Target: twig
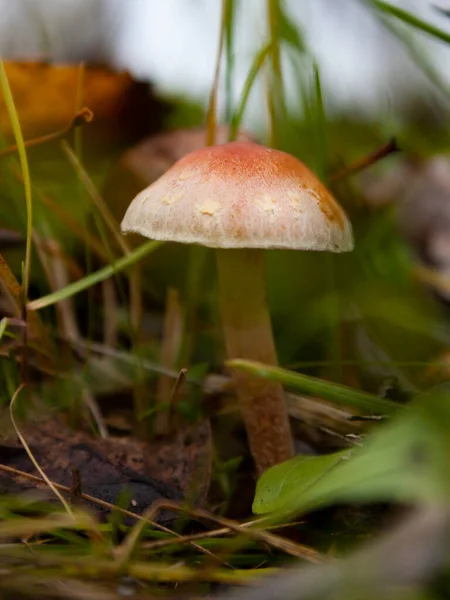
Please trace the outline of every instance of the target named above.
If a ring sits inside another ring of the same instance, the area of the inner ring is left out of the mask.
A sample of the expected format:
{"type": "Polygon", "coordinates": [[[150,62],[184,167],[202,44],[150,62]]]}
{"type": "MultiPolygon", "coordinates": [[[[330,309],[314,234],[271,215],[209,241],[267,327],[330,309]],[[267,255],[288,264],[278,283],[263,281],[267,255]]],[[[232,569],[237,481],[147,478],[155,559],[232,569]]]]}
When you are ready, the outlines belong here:
{"type": "MultiPolygon", "coordinates": [[[[57,140],[64,137],[74,129],[78,127],[92,122],[94,116],[92,111],[89,108],[85,107],[78,111],[69,124],[61,130],[38,137],[27,140],[24,141],[24,147],[29,148],[46,143],[57,140]]],[[[0,150],[0,158],[2,158],[18,151],[18,146],[15,144],[0,150]]]]}
{"type": "MultiPolygon", "coordinates": [[[[157,540],[143,544],[143,548],[147,550],[153,550],[160,549],[175,543],[185,543],[189,541],[199,541],[224,536],[233,532],[229,527],[222,527],[222,528],[185,535],[179,538],[157,540]]],[[[285,524],[269,525],[266,529],[279,529],[292,527],[302,522],[291,522],[285,524]]],[[[249,527],[258,522],[256,521],[250,521],[241,524],[241,527],[249,527]]]]}
{"type": "Polygon", "coordinates": [[[332,183],[335,183],[341,180],[356,174],[369,167],[386,157],[392,154],[399,152],[400,149],[394,136],[391,140],[375,151],[364,157],[356,161],[352,164],[331,175],[328,180],[332,183]]]}
{"type": "Polygon", "coordinates": [[[79,469],[72,467],[71,470],[72,477],[71,496],[71,501],[72,505],[79,504],[81,499],[82,489],[81,477],[79,469]]]}

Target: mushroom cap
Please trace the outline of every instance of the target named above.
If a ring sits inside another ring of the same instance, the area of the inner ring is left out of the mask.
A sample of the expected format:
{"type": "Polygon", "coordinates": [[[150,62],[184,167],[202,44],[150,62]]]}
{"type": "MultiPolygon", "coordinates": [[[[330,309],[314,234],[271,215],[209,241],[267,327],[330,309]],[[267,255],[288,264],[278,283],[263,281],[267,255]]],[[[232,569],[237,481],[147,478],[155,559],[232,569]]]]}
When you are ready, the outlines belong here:
{"type": "Polygon", "coordinates": [[[238,141],[220,145],[205,147],[190,153],[178,161],[155,182],[137,195],[129,206],[121,225],[122,232],[135,232],[152,239],[185,243],[193,243],[216,248],[269,248],[335,251],[340,252],[353,250],[353,239],[351,226],[344,211],[330,193],[304,164],[289,154],[250,142],[238,141]]]}

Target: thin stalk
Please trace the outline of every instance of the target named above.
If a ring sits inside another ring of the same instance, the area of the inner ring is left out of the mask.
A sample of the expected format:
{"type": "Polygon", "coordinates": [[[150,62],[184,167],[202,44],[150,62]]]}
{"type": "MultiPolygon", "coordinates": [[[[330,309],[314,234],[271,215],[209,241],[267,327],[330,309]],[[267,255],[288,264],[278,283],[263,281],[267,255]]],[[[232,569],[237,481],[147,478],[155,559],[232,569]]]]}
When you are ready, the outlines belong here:
{"type": "Polygon", "coordinates": [[[226,95],[226,117],[228,123],[232,119],[233,96],[233,81],[234,65],[233,44],[234,22],[236,7],[236,0],[226,0],[225,31],[225,39],[226,69],[225,79],[226,95]]]}
{"type": "Polygon", "coordinates": [[[236,139],[238,130],[243,117],[250,93],[252,89],[257,76],[259,73],[267,58],[270,54],[272,49],[272,44],[269,43],[261,49],[256,55],[248,73],[241,96],[239,104],[233,117],[231,122],[230,133],[230,139],[231,141],[236,139]]]}
{"type": "Polygon", "coordinates": [[[395,137],[393,137],[385,144],[368,155],[357,160],[348,166],[332,174],[329,178],[329,183],[334,183],[346,178],[357,174],[373,165],[386,157],[399,152],[400,150],[395,137]]]}
{"type": "Polygon", "coordinates": [[[279,30],[280,0],[267,0],[267,11],[269,38],[271,46],[271,64],[272,68],[267,75],[267,95],[270,124],[269,146],[275,147],[277,142],[276,129],[278,107],[283,103],[282,80],[281,57],[279,35],[279,30]]]}
{"type": "Polygon", "coordinates": [[[207,145],[213,145],[215,141],[216,125],[217,97],[220,78],[220,68],[226,28],[227,8],[228,0],[222,0],[222,4],[219,41],[217,51],[214,77],[209,99],[209,104],[207,116],[207,145]]]}
{"type": "Polygon", "coordinates": [[[315,134],[317,147],[316,168],[316,172],[320,180],[325,180],[328,160],[326,118],[324,106],[320,74],[318,65],[315,62],[313,69],[315,96],[315,100],[314,104],[315,108],[315,134]]]}
{"type": "MultiPolygon", "coordinates": [[[[277,360],[269,313],[266,300],[264,269],[264,251],[257,249],[245,250],[216,250],[219,280],[219,300],[227,352],[229,358],[246,358],[276,366],[277,360]]],[[[246,372],[233,370],[233,378],[242,412],[252,454],[255,461],[258,473],[293,456],[293,444],[283,390],[279,382],[271,382],[256,378],[246,372]]]]}
{"type": "Polygon", "coordinates": [[[32,463],[43,479],[60,501],[69,516],[73,518],[73,513],[67,502],[49,479],[36,460],[29,447],[25,439],[19,430],[15,420],[13,408],[16,400],[21,391],[24,389],[25,385],[21,384],[16,391],[13,396],[10,403],[10,418],[16,433],[21,443],[32,463]]]}
{"type": "Polygon", "coordinates": [[[32,232],[32,195],[30,175],[26,151],[19,118],[14,102],[3,61],[0,58],[0,87],[11,124],[18,151],[23,177],[25,195],[27,219],[26,230],[26,246],[22,286],[22,293],[24,306],[28,295],[28,291],[30,274],[31,256],[32,232]]]}

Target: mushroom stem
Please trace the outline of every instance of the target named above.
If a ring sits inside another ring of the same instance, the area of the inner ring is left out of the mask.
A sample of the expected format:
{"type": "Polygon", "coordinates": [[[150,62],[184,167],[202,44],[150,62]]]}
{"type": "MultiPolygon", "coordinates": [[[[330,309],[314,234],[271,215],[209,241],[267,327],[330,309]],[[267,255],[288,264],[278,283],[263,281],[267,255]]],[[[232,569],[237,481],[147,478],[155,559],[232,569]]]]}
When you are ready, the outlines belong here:
{"type": "MultiPolygon", "coordinates": [[[[219,297],[226,347],[229,358],[244,358],[258,361],[271,365],[277,365],[277,359],[269,313],[266,301],[264,258],[264,251],[259,249],[216,249],[219,281],[219,297]]],[[[242,372],[233,372],[233,378],[241,408],[252,454],[259,474],[269,467],[289,459],[293,456],[293,444],[283,390],[280,384],[255,377],[242,372]]]]}

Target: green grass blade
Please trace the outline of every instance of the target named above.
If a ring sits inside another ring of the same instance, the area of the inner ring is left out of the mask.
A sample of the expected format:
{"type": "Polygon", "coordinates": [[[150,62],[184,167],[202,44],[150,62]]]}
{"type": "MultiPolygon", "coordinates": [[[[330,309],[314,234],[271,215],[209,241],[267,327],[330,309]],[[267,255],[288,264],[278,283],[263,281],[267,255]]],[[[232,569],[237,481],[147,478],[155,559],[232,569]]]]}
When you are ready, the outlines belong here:
{"type": "MultiPolygon", "coordinates": [[[[120,226],[111,212],[105,201],[102,197],[89,174],[80,159],[67,142],[64,140],[60,143],[64,153],[75,172],[80,183],[87,194],[113,236],[117,245],[125,255],[129,252],[129,247],[123,235],[121,235],[120,226]]],[[[108,254],[112,256],[111,248],[108,248],[108,254]]],[[[105,235],[105,241],[107,240],[105,235]]]]}
{"type": "Polygon", "coordinates": [[[354,408],[369,414],[391,414],[401,407],[398,404],[378,397],[369,393],[309,376],[297,373],[284,369],[242,359],[234,359],[226,362],[227,367],[241,370],[256,376],[279,382],[288,387],[294,389],[298,392],[320,397],[336,404],[354,408]]]}
{"type": "Polygon", "coordinates": [[[423,41],[417,38],[410,29],[406,29],[398,22],[390,18],[384,13],[380,11],[377,16],[380,22],[386,30],[396,38],[402,45],[412,61],[416,65],[435,87],[440,94],[445,103],[448,103],[449,95],[449,89],[441,74],[424,50],[423,44],[417,43],[423,41]]]}
{"type": "Polygon", "coordinates": [[[230,140],[236,139],[237,132],[243,117],[249,96],[257,76],[259,73],[267,58],[271,54],[272,48],[272,43],[269,43],[262,48],[256,55],[246,79],[238,107],[232,119],[231,123],[230,140]]]}
{"type": "Polygon", "coordinates": [[[113,263],[61,289],[31,302],[27,306],[28,310],[38,310],[52,305],[62,300],[69,298],[114,275],[133,265],[146,256],[154,251],[161,246],[164,242],[150,241],[141,245],[132,252],[113,263]]]}
{"type": "Polygon", "coordinates": [[[325,110],[323,102],[323,98],[321,81],[319,68],[316,62],[314,65],[314,78],[315,100],[314,107],[315,111],[316,137],[317,148],[316,169],[317,174],[321,180],[325,180],[327,169],[327,127],[325,110]]]}
{"type": "Polygon", "coordinates": [[[22,293],[25,304],[28,294],[31,259],[32,229],[32,197],[30,176],[26,150],[17,111],[14,102],[3,61],[0,58],[0,88],[5,104],[11,124],[19,156],[23,178],[25,195],[27,220],[26,231],[26,240],[25,261],[24,274],[22,284],[22,293]]]}
{"type": "Polygon", "coordinates": [[[280,118],[282,115],[284,123],[286,115],[284,97],[283,78],[282,69],[280,44],[281,38],[280,18],[282,13],[280,0],[267,0],[268,33],[271,45],[271,68],[268,72],[266,78],[270,128],[269,144],[272,148],[277,146],[278,131],[277,131],[280,118]]]}
{"type": "Polygon", "coordinates": [[[9,318],[5,317],[0,320],[0,341],[1,341],[8,325],[8,319],[9,318]]]}
{"type": "Polygon", "coordinates": [[[222,0],[222,5],[221,14],[219,39],[216,58],[215,71],[209,98],[209,102],[206,119],[207,125],[207,145],[214,145],[217,122],[216,116],[217,110],[217,99],[220,80],[220,72],[222,55],[226,30],[227,0],[222,0]]]}
{"type": "Polygon", "coordinates": [[[288,16],[284,2],[279,2],[277,8],[277,22],[278,36],[282,42],[288,45],[297,52],[302,53],[306,52],[306,47],[301,30],[297,22],[296,23],[288,16]]]}
{"type": "Polygon", "coordinates": [[[386,14],[392,16],[408,25],[429,35],[447,44],[450,44],[450,34],[423,20],[404,10],[380,0],[371,0],[371,4],[379,10],[386,14]]]}
{"type": "Polygon", "coordinates": [[[235,61],[234,60],[233,48],[234,30],[235,18],[238,0],[227,0],[225,11],[225,45],[226,67],[225,78],[226,100],[226,118],[228,123],[231,120],[233,107],[233,78],[235,61]]]}

